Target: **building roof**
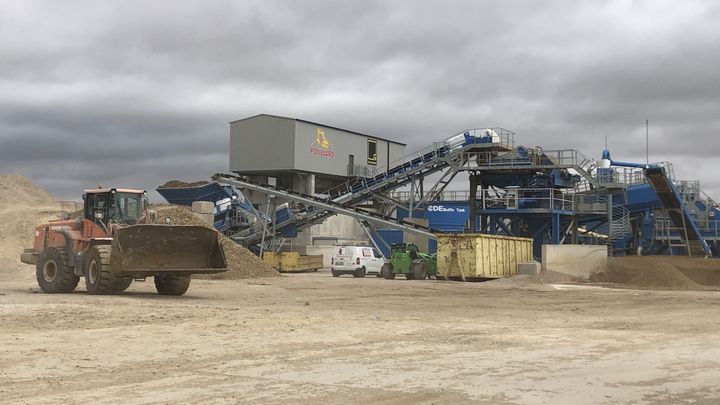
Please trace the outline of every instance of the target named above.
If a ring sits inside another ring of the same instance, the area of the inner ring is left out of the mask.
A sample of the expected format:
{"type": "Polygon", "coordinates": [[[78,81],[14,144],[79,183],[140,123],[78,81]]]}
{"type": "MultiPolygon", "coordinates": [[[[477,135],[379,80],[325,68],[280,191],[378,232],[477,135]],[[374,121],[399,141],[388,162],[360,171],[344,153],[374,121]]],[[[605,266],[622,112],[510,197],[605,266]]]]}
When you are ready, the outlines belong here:
{"type": "Polygon", "coordinates": [[[306,123],[308,124],[321,126],[346,132],[375,139],[382,140],[399,145],[406,146],[406,144],[401,142],[396,141],[381,137],[366,134],[333,126],[316,122],[306,120],[297,118],[286,117],[277,115],[263,113],[241,119],[235,120],[230,122],[231,124],[233,123],[250,119],[257,117],[264,116],[276,118],[287,119],[306,123]]]}
{"type": "Polygon", "coordinates": [[[110,192],[114,190],[117,192],[126,193],[141,194],[145,192],[145,190],[137,189],[127,189],[119,188],[115,189],[111,188],[97,188],[95,189],[88,189],[84,190],[84,193],[88,194],[101,193],[106,193],[110,192]]]}

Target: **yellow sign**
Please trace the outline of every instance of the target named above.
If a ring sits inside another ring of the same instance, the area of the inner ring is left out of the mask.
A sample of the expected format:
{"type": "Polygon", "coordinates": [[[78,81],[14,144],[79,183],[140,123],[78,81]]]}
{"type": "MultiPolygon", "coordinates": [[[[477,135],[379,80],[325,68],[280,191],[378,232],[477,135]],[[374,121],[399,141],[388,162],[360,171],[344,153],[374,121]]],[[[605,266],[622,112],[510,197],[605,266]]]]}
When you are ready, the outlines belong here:
{"type": "Polygon", "coordinates": [[[329,141],[324,132],[324,130],[318,127],[316,130],[316,137],[310,148],[310,151],[313,155],[324,158],[334,158],[335,153],[329,142],[329,141]]]}

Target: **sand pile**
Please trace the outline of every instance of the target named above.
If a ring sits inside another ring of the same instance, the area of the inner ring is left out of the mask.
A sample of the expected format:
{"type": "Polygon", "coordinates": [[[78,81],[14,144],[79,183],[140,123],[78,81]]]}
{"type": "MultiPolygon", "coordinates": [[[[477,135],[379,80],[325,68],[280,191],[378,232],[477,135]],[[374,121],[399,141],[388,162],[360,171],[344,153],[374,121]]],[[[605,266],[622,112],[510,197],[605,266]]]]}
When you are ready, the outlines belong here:
{"type": "Polygon", "coordinates": [[[48,192],[33,184],[30,180],[23,176],[12,174],[7,175],[0,175],[0,207],[5,208],[12,208],[13,204],[19,206],[18,208],[31,208],[35,206],[42,206],[57,205],[56,201],[48,192]]]}
{"type": "Polygon", "coordinates": [[[498,285],[519,286],[525,286],[541,284],[580,284],[589,282],[578,277],[554,271],[548,270],[536,275],[517,275],[510,277],[494,279],[486,282],[498,285]]]}
{"type": "Polygon", "coordinates": [[[171,180],[160,186],[157,188],[167,188],[190,187],[195,187],[204,185],[210,183],[207,181],[199,181],[188,183],[183,181],[177,180],[171,180]]]}
{"type": "MultiPolygon", "coordinates": [[[[274,269],[263,262],[254,254],[245,248],[239,245],[224,235],[220,235],[220,242],[224,250],[229,270],[223,273],[204,275],[193,275],[193,278],[204,279],[235,279],[269,277],[278,277],[280,274],[274,269]]],[[[169,218],[172,224],[183,225],[199,225],[209,227],[209,225],[201,221],[192,213],[188,207],[180,206],[169,205],[156,207],[156,223],[165,223],[165,218],[169,218]]]]}
{"type": "Polygon", "coordinates": [[[19,276],[30,278],[34,278],[34,267],[20,263],[19,257],[24,248],[32,247],[35,228],[38,224],[59,218],[60,212],[60,206],[51,195],[22,176],[11,174],[9,175],[0,175],[0,280],[17,280],[19,276]]]}
{"type": "Polygon", "coordinates": [[[602,283],[609,283],[619,287],[647,289],[678,290],[693,290],[720,289],[720,260],[687,257],[655,256],[629,256],[609,258],[609,268],[607,272],[599,273],[592,276],[590,281],[602,283]]]}

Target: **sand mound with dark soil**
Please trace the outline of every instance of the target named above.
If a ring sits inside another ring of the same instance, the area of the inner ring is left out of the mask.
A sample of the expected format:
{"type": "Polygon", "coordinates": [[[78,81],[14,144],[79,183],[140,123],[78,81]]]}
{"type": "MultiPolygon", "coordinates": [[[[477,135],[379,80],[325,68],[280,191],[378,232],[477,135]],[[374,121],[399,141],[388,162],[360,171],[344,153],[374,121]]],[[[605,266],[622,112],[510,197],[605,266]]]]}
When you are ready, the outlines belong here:
{"type": "Polygon", "coordinates": [[[578,277],[554,271],[548,270],[536,275],[516,275],[512,277],[500,278],[488,281],[490,283],[504,285],[513,285],[522,286],[540,284],[580,284],[589,282],[578,277]]]}
{"type": "Polygon", "coordinates": [[[204,185],[210,183],[207,181],[202,181],[190,182],[190,183],[178,180],[171,180],[158,187],[159,188],[168,188],[191,187],[195,187],[204,185]]]}
{"type": "MultiPolygon", "coordinates": [[[[228,271],[221,273],[205,275],[199,274],[193,275],[193,278],[200,279],[237,279],[271,277],[281,276],[276,270],[265,263],[253,253],[233,241],[225,235],[220,234],[220,242],[223,247],[226,257],[228,267],[228,271]]],[[[156,223],[165,223],[165,219],[169,218],[172,224],[183,225],[198,225],[211,227],[199,219],[194,215],[188,207],[171,205],[156,207],[156,223]]]]}
{"type": "Polygon", "coordinates": [[[681,290],[695,290],[720,289],[720,260],[687,257],[657,256],[629,256],[609,258],[609,268],[607,272],[598,273],[590,277],[592,282],[609,283],[619,287],[646,289],[681,290]]]}

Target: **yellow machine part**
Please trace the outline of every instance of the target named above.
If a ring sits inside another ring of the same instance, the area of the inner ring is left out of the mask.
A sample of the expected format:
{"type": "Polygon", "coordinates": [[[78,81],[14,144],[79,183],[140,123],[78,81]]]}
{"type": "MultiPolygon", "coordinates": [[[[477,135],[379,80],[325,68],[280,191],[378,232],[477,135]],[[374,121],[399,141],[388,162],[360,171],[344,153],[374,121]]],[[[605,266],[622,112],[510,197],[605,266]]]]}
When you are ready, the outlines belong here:
{"type": "Polygon", "coordinates": [[[438,235],[438,246],[437,255],[438,275],[448,278],[467,279],[479,279],[509,277],[517,273],[517,264],[532,261],[532,239],[481,234],[449,234],[447,235],[438,235]]]}

